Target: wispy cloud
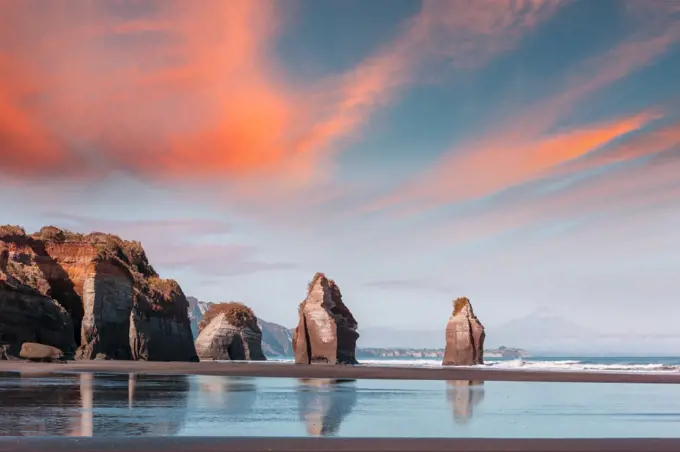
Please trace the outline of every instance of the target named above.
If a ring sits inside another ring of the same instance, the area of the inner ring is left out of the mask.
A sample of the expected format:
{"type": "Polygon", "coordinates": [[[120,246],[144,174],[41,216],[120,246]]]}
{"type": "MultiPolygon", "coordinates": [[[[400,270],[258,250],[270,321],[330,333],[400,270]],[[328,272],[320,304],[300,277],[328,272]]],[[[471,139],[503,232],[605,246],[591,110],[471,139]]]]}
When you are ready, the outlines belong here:
{"type": "Polygon", "coordinates": [[[559,2],[531,1],[424,2],[421,11],[404,24],[402,33],[353,69],[304,86],[289,80],[272,47],[282,26],[278,3],[262,0],[204,1],[199,8],[191,1],[97,3],[81,0],[75,5],[9,0],[4,7],[0,43],[7,50],[0,62],[3,83],[0,98],[0,137],[4,143],[0,171],[27,176],[60,177],[63,168],[85,175],[97,175],[119,169],[157,180],[176,179],[233,183],[242,195],[262,197],[261,181],[276,185],[275,193],[303,188],[327,178],[329,145],[359,131],[373,110],[391,102],[400,89],[428,76],[422,65],[445,57],[448,65],[462,68],[477,67],[510,47],[558,7],[559,2]]]}
{"type": "Polygon", "coordinates": [[[55,213],[49,216],[59,222],[54,226],[71,228],[80,232],[88,232],[97,231],[116,234],[124,239],[141,241],[153,265],[163,270],[187,269],[204,276],[225,277],[275,270],[295,269],[296,264],[289,262],[268,262],[259,258],[259,249],[254,246],[230,242],[228,235],[231,231],[231,225],[224,221],[205,219],[175,219],[136,221],[101,219],[83,216],[59,214],[55,213]],[[219,240],[210,236],[221,235],[219,240]]]}
{"type": "Polygon", "coordinates": [[[410,214],[446,204],[483,197],[548,175],[555,167],[598,150],[603,146],[641,129],[663,116],[663,112],[653,107],[648,111],[624,118],[606,119],[598,123],[580,125],[567,129],[559,130],[560,123],[571,116],[575,109],[591,96],[649,65],[680,41],[680,22],[667,15],[670,2],[657,2],[644,15],[634,8],[634,18],[639,21],[637,30],[618,46],[602,55],[595,56],[576,66],[565,77],[561,89],[530,106],[515,112],[503,122],[491,126],[480,135],[469,138],[448,152],[433,165],[432,169],[396,189],[393,193],[366,206],[365,211],[377,211],[395,207],[410,214]]]}
{"type": "Polygon", "coordinates": [[[451,285],[431,283],[426,281],[413,279],[397,279],[393,280],[388,280],[372,281],[364,284],[364,287],[390,291],[397,290],[403,290],[419,292],[435,292],[445,294],[451,297],[456,296],[456,286],[451,285]]]}

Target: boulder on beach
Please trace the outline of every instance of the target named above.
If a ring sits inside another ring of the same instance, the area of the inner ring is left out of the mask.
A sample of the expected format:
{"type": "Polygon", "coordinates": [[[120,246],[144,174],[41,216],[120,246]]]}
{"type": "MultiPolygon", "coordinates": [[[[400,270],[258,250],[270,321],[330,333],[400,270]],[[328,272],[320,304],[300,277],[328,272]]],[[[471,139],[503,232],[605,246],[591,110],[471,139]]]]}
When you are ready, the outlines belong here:
{"type": "Polygon", "coordinates": [[[219,303],[210,305],[199,325],[199,333],[195,343],[197,354],[200,359],[227,360],[249,360],[259,361],[267,360],[262,350],[262,333],[258,325],[258,321],[252,309],[241,303],[235,302],[219,303]]]}
{"type": "Polygon", "coordinates": [[[329,280],[323,273],[317,273],[309,284],[307,298],[299,305],[299,322],[293,334],[292,342],[296,364],[313,364],[317,363],[340,364],[357,364],[356,355],[356,342],[359,336],[357,331],[358,323],[342,300],[342,296],[339,288],[333,280],[329,280]]]}
{"type": "Polygon", "coordinates": [[[26,342],[22,344],[19,357],[30,361],[47,362],[60,362],[65,361],[63,352],[58,348],[42,344],[26,342]]]}
{"type": "Polygon", "coordinates": [[[454,365],[463,366],[483,364],[483,357],[485,333],[484,328],[473,312],[472,306],[468,298],[463,297],[456,299],[453,303],[453,312],[446,326],[446,344],[443,362],[443,365],[454,365]]]}

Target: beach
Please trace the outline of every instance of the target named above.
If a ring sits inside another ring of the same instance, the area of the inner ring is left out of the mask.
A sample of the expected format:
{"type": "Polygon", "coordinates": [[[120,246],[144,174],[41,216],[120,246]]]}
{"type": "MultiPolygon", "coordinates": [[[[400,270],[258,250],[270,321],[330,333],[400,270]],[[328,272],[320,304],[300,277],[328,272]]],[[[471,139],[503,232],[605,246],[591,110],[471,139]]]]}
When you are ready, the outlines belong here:
{"type": "Polygon", "coordinates": [[[607,383],[643,383],[676,384],[680,383],[680,372],[628,372],[606,371],[598,372],[508,369],[494,369],[471,367],[443,367],[439,368],[382,366],[294,365],[290,363],[270,362],[208,362],[192,363],[170,362],[120,361],[70,361],[66,363],[34,363],[14,361],[1,361],[0,372],[96,372],[119,373],[140,373],[174,375],[206,375],[283,378],[332,378],[412,380],[474,380],[497,381],[607,383]]]}

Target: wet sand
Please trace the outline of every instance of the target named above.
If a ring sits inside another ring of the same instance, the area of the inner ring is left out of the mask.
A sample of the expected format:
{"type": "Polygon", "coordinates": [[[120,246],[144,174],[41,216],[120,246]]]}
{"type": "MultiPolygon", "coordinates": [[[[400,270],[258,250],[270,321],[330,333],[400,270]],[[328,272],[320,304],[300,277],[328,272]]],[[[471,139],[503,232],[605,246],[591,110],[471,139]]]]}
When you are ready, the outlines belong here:
{"type": "Polygon", "coordinates": [[[137,451],[150,452],[154,451],[173,452],[177,451],[208,452],[227,451],[262,452],[283,452],[302,451],[337,452],[388,451],[411,452],[448,451],[459,452],[587,452],[630,452],[635,451],[668,452],[680,450],[680,439],[498,439],[327,439],[305,438],[298,439],[278,438],[196,438],[174,437],[109,439],[108,438],[0,438],[0,452],[41,452],[48,450],[53,452],[70,451],[137,451]]]}
{"type": "Polygon", "coordinates": [[[554,371],[470,368],[419,368],[413,367],[373,366],[297,365],[290,363],[260,362],[234,362],[230,363],[210,362],[191,363],[177,362],[107,361],[70,361],[66,363],[31,363],[16,361],[0,361],[0,372],[91,372],[153,374],[166,375],[209,375],[232,376],[301,378],[395,379],[428,380],[474,380],[497,381],[552,382],[613,383],[651,383],[680,384],[680,372],[652,373],[573,371],[554,371]]]}

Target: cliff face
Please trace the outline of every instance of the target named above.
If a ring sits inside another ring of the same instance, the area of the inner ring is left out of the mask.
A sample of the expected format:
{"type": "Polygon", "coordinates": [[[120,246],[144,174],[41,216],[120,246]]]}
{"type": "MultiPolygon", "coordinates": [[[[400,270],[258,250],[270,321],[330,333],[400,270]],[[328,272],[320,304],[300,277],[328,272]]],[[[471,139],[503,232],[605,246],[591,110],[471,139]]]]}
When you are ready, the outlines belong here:
{"type": "Polygon", "coordinates": [[[0,239],[0,343],[11,345],[18,352],[20,345],[26,342],[33,342],[53,346],[62,350],[66,356],[73,356],[76,346],[73,336],[73,325],[70,317],[64,308],[49,296],[49,288],[46,280],[42,276],[32,260],[25,259],[23,265],[10,259],[9,248],[5,242],[0,239]]]}
{"type": "Polygon", "coordinates": [[[199,326],[199,333],[195,344],[198,356],[202,359],[231,360],[267,360],[262,350],[262,333],[258,325],[258,321],[251,309],[240,303],[225,303],[211,304],[205,314],[199,326]]]}
{"type": "Polygon", "coordinates": [[[448,322],[446,329],[446,345],[443,362],[443,365],[474,365],[483,363],[483,350],[485,335],[484,327],[474,314],[470,301],[466,298],[459,298],[454,301],[454,308],[453,313],[448,322]]]}
{"type": "Polygon", "coordinates": [[[187,311],[188,305],[187,299],[178,283],[173,280],[163,280],[156,277],[147,278],[144,289],[138,292],[135,304],[130,315],[130,329],[129,333],[132,356],[134,360],[159,361],[198,361],[187,311]]]}
{"type": "Polygon", "coordinates": [[[44,227],[38,234],[27,235],[19,228],[2,227],[0,231],[0,239],[4,240],[9,252],[9,259],[33,278],[27,285],[52,298],[65,310],[72,321],[71,336],[78,347],[76,359],[133,359],[186,361],[196,359],[187,312],[187,299],[174,281],[161,280],[149,263],[141,244],[123,240],[116,236],[98,233],[86,235],[73,233],[52,227],[44,227]]]}
{"type": "Polygon", "coordinates": [[[324,274],[318,272],[309,284],[307,297],[299,306],[299,321],[292,338],[292,343],[295,356],[295,362],[299,364],[325,363],[338,364],[357,364],[356,357],[356,342],[359,336],[357,329],[358,325],[348,308],[344,305],[339,288],[333,280],[328,280],[324,274]]]}

